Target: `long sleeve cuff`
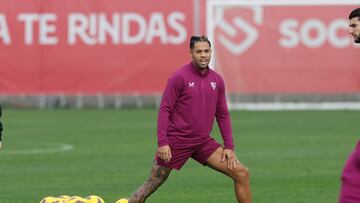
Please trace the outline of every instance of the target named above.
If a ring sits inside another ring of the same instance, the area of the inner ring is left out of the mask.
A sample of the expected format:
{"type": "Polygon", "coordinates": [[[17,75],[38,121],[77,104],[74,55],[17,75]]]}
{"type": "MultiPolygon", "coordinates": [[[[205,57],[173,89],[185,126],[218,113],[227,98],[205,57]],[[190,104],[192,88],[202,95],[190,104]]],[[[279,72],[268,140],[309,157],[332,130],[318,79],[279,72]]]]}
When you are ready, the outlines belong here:
{"type": "Polygon", "coordinates": [[[168,141],[166,140],[161,140],[163,141],[158,141],[158,147],[163,147],[161,146],[169,145],[168,141]]]}
{"type": "Polygon", "coordinates": [[[234,151],[234,144],[230,143],[224,143],[226,149],[230,149],[230,150],[234,151]]]}

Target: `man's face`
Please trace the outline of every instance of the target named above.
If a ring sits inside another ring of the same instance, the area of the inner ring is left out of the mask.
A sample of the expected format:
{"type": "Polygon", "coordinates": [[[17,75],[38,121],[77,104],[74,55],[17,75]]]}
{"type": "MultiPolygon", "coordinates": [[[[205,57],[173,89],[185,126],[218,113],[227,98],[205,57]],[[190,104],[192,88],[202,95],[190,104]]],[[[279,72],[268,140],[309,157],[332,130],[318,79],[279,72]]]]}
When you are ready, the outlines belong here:
{"type": "Polygon", "coordinates": [[[210,45],[206,42],[197,42],[194,44],[194,48],[191,50],[190,51],[190,55],[191,53],[193,63],[200,69],[202,70],[208,67],[208,65],[210,61],[211,55],[211,50],[212,52],[210,45]]]}
{"type": "Polygon", "coordinates": [[[349,25],[349,32],[354,38],[354,42],[356,43],[360,43],[360,21],[359,17],[355,17],[351,19],[350,18],[349,25]]]}

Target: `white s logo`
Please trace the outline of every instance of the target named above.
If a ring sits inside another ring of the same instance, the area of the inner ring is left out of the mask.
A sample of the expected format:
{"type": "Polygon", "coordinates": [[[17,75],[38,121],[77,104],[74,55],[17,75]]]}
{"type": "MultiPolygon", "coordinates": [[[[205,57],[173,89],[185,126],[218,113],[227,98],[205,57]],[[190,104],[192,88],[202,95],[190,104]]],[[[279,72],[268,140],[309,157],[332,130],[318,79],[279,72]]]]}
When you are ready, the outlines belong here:
{"type": "MultiPolygon", "coordinates": [[[[215,12],[216,27],[220,28],[225,34],[231,37],[237,36],[240,30],[245,33],[245,39],[239,43],[231,41],[228,37],[221,33],[218,34],[218,38],[221,44],[232,53],[235,55],[240,55],[252,46],[258,38],[259,34],[256,28],[255,28],[249,23],[240,16],[233,17],[231,24],[224,19],[224,8],[218,7],[215,12]]],[[[263,21],[263,10],[261,6],[253,6],[244,8],[252,10],[254,14],[253,17],[254,23],[257,25],[261,25],[263,21]]]]}

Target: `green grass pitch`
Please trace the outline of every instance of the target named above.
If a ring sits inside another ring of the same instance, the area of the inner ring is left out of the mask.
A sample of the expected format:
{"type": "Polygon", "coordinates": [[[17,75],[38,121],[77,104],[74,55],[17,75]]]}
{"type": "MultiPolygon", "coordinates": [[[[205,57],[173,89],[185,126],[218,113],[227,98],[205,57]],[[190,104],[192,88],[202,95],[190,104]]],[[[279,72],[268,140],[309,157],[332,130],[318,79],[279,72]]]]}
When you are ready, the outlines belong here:
{"type": "MultiPolygon", "coordinates": [[[[5,147],[0,150],[0,203],[36,203],[46,196],[73,195],[86,196],[94,193],[104,198],[107,203],[114,203],[118,198],[129,196],[137,186],[143,183],[149,174],[156,147],[156,125],[157,111],[153,109],[103,110],[34,110],[4,109],[2,120],[5,128],[3,142],[5,147]]],[[[251,170],[251,181],[254,203],[337,203],[341,171],[348,155],[354,147],[360,135],[360,112],[356,111],[231,111],[237,157],[251,170]]],[[[234,194],[232,181],[223,175],[190,160],[180,172],[173,171],[166,183],[148,199],[147,203],[229,203],[236,202],[234,194]]],[[[214,125],[213,135],[217,140],[221,140],[217,126],[214,125]]]]}

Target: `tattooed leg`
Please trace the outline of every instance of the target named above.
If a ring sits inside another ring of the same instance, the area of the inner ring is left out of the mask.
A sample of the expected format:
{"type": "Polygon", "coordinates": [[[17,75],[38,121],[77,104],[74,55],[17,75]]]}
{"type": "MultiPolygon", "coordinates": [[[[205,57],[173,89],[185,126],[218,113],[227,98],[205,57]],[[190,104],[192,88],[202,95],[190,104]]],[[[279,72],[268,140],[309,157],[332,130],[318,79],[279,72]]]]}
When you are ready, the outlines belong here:
{"type": "Polygon", "coordinates": [[[137,189],[132,195],[129,200],[129,203],[144,203],[147,197],[149,197],[161,184],[165,182],[165,181],[168,177],[172,169],[161,166],[158,165],[154,163],[151,173],[149,177],[144,183],[144,184],[137,189]]]}

